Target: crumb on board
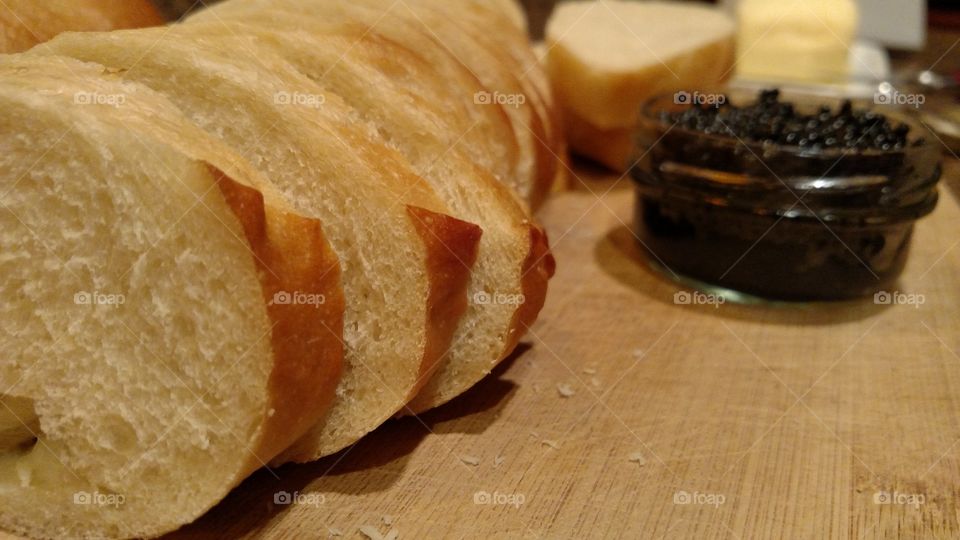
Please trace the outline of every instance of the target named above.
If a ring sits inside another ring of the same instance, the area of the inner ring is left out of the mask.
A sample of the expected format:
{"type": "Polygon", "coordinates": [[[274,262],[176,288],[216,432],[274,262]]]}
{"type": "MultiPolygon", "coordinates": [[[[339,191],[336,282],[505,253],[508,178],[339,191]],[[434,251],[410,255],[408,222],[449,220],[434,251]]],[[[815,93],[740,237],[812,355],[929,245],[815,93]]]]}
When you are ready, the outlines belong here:
{"type": "Polygon", "coordinates": [[[343,536],[343,532],[339,529],[331,527],[328,527],[328,532],[331,537],[339,537],[343,536]]]}
{"type": "Polygon", "coordinates": [[[359,532],[371,540],[383,540],[383,536],[377,528],[371,525],[364,525],[359,528],[359,532]]]}
{"type": "Polygon", "coordinates": [[[643,357],[645,353],[643,349],[638,348],[633,350],[632,354],[634,358],[635,359],[639,360],[643,357]]]}
{"type": "Polygon", "coordinates": [[[494,464],[495,467],[499,467],[505,460],[506,459],[502,456],[499,455],[495,457],[494,464]]]}
{"type": "Polygon", "coordinates": [[[559,450],[560,449],[560,445],[555,441],[553,440],[545,439],[541,441],[541,445],[549,447],[555,450],[559,450]]]}
{"type": "Polygon", "coordinates": [[[590,382],[593,387],[598,388],[602,385],[599,379],[595,377],[593,377],[590,382]]]}
{"type": "Polygon", "coordinates": [[[636,452],[629,455],[629,461],[637,464],[642,467],[647,463],[641,452],[636,452]]]}
{"type": "Polygon", "coordinates": [[[392,526],[394,521],[394,517],[391,515],[385,515],[381,517],[383,522],[387,527],[392,526]]]}
{"type": "Polygon", "coordinates": [[[359,532],[370,540],[397,540],[399,537],[399,531],[394,529],[390,531],[385,535],[381,534],[378,528],[372,525],[364,525],[359,528],[359,532]]]}
{"type": "Polygon", "coordinates": [[[596,368],[588,367],[581,370],[586,374],[591,375],[595,375],[597,372],[596,368]]]}
{"type": "Polygon", "coordinates": [[[480,464],[480,459],[474,456],[464,455],[460,457],[461,461],[465,464],[473,466],[476,466],[480,464]]]}
{"type": "Polygon", "coordinates": [[[576,394],[575,390],[568,384],[563,383],[557,385],[557,390],[561,397],[566,398],[572,397],[576,394]]]}

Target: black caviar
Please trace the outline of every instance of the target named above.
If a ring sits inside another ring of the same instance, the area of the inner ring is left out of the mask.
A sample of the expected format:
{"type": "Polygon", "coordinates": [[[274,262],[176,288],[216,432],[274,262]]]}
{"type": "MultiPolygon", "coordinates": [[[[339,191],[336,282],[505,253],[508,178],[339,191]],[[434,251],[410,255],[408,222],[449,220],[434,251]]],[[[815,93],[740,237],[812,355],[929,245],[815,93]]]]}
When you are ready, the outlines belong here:
{"type": "MultiPolygon", "coordinates": [[[[680,111],[660,111],[660,120],[670,124],[676,124],[690,130],[739,138],[747,142],[796,146],[819,150],[833,148],[891,150],[902,150],[908,143],[909,126],[901,122],[893,122],[883,115],[865,108],[855,108],[850,100],[844,100],[837,109],[824,105],[811,112],[802,113],[797,111],[794,104],[780,100],[780,90],[762,90],[755,102],[741,107],[731,104],[727,97],[716,100],[720,105],[697,103],[680,111]]],[[[923,144],[919,138],[911,144],[923,144]]]]}
{"type": "Polygon", "coordinates": [[[637,153],[645,157],[630,171],[637,187],[636,233],[652,259],[675,275],[765,298],[806,301],[852,298],[893,290],[907,260],[915,221],[934,210],[941,171],[939,149],[918,137],[919,127],[903,115],[859,109],[849,102],[826,104],[811,100],[783,101],[778,91],[764,91],[752,103],[714,107],[675,102],[670,95],[655,99],[644,106],[637,153]]]}

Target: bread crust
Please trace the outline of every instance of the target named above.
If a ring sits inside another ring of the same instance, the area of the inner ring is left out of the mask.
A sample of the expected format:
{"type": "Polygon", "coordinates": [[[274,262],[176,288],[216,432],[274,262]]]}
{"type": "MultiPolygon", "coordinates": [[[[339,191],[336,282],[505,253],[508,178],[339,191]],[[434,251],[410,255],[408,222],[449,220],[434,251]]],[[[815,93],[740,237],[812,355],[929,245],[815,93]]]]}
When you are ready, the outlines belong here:
{"type": "Polygon", "coordinates": [[[35,0],[5,0],[0,9],[0,53],[11,53],[20,52],[51,39],[60,33],[68,31],[101,31],[162,25],[166,22],[153,4],[147,0],[67,0],[42,2],[35,0]]]}
{"type": "Polygon", "coordinates": [[[408,205],[407,210],[411,216],[427,250],[427,264],[429,271],[430,290],[427,301],[427,340],[417,384],[408,394],[407,400],[412,400],[430,379],[450,347],[459,322],[467,308],[468,303],[467,290],[470,278],[470,271],[476,262],[482,230],[479,226],[445,215],[408,205]]]}
{"type": "Polygon", "coordinates": [[[246,470],[238,474],[238,482],[278,454],[321,419],[332,403],[342,370],[343,348],[342,332],[345,302],[340,281],[340,262],[324,237],[321,221],[265,206],[263,193],[236,182],[217,169],[212,169],[220,190],[244,229],[262,285],[264,300],[272,326],[271,340],[274,352],[274,366],[270,376],[270,403],[259,437],[246,470]],[[317,301],[304,303],[284,300],[300,294],[317,301]]]}
{"type": "Polygon", "coordinates": [[[536,320],[545,303],[549,281],[556,273],[556,261],[550,250],[547,234],[543,229],[538,226],[531,224],[528,230],[529,234],[530,252],[522,267],[522,288],[524,296],[524,302],[516,313],[509,338],[505,356],[512,352],[522,337],[536,320]]]}
{"type": "MultiPolygon", "coordinates": [[[[244,167],[241,160],[194,130],[172,105],[146,88],[119,81],[101,67],[64,58],[18,56],[5,59],[0,71],[4,71],[4,85],[16,85],[32,94],[62,101],[46,105],[53,111],[67,103],[72,92],[110,92],[126,96],[123,108],[102,107],[93,118],[104,124],[99,129],[117,130],[158,147],[167,146],[186,161],[204,164],[209,175],[210,191],[219,190],[224,202],[225,224],[230,222],[227,212],[238,218],[234,226],[250,252],[250,271],[256,274],[263,302],[265,321],[270,324],[270,357],[262,360],[266,377],[257,388],[266,398],[260,414],[250,417],[251,437],[237,441],[250,453],[230,462],[230,469],[219,471],[213,497],[193,498],[176,519],[192,520],[206,512],[243,479],[291,443],[324,415],[332,400],[342,364],[342,324],[344,304],[340,280],[340,264],[326,240],[320,222],[293,213],[269,189],[269,185],[244,167]],[[323,296],[324,302],[317,304],[275,302],[275,294],[283,292],[323,296]],[[233,179],[220,169],[230,170],[233,179]]],[[[149,525],[140,524],[134,515],[119,522],[125,536],[156,536],[182,525],[153,517],[149,525]]],[[[5,522],[5,526],[34,535],[56,536],[59,524],[5,522]]],[[[75,531],[71,534],[103,535],[103,531],[75,531]]]]}

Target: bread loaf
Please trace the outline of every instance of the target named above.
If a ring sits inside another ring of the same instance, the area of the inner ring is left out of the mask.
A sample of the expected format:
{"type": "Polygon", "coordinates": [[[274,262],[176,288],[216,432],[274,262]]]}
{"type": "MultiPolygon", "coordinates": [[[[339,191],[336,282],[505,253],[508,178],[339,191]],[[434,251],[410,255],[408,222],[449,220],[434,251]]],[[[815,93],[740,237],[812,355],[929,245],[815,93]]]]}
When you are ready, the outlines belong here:
{"type": "Polygon", "coordinates": [[[350,25],[335,29],[324,24],[325,33],[310,30],[302,18],[272,14],[270,23],[300,29],[280,34],[264,28],[261,20],[257,25],[232,23],[228,18],[219,23],[203,24],[195,21],[182,29],[208,36],[221,34],[227,42],[236,35],[255,35],[259,46],[273,49],[328,92],[340,96],[354,109],[356,117],[369,122],[409,160],[416,171],[432,185],[457,218],[479,224],[484,231],[469,288],[470,305],[439,370],[408,408],[414,413],[431,408],[455,397],[484,377],[501,360],[510,353],[532,320],[524,314],[537,313],[543,304],[547,281],[552,272],[553,260],[545,250],[542,232],[532,224],[516,198],[478,163],[470,160],[455,139],[458,132],[451,124],[452,115],[438,89],[445,87],[426,60],[411,50],[350,25]]]}
{"type": "Polygon", "coordinates": [[[6,57],[0,62],[2,222],[1,345],[6,354],[0,371],[0,527],[35,537],[136,537],[160,535],[200,516],[252,471],[262,466],[327,413],[340,372],[343,301],[338,264],[317,221],[296,214],[242,159],[195,128],[158,94],[104,73],[103,68],[63,58],[6,57]],[[281,300],[288,293],[313,300],[310,304],[281,300]]]}
{"type": "Polygon", "coordinates": [[[331,243],[342,262],[346,305],[344,338],[346,343],[345,368],[337,400],[316,441],[311,458],[341,451],[400,410],[428,380],[450,343],[456,324],[466,307],[466,287],[480,235],[479,227],[449,217],[447,208],[422,179],[411,172],[405,159],[380,141],[374,129],[358,129],[349,109],[337,96],[328,93],[251,39],[238,38],[225,45],[223,40],[159,29],[82,35],[66,34],[52,41],[39,54],[49,51],[103,64],[166,95],[196,123],[242,153],[264,171],[298,210],[323,220],[331,243]],[[387,330],[396,320],[412,322],[402,333],[387,330]],[[252,51],[253,63],[233,51],[252,51]]]}
{"type": "Polygon", "coordinates": [[[464,14],[437,0],[412,0],[397,5],[397,17],[373,0],[231,0],[175,25],[154,29],[64,34],[28,52],[0,60],[1,203],[0,265],[8,265],[0,289],[3,317],[0,410],[0,528],[37,537],[153,537],[193,520],[260,465],[312,460],[345,448],[395,414],[418,412],[448,401],[477,382],[513,350],[542,307],[554,264],[544,234],[530,215],[560,170],[564,144],[553,100],[521,30],[522,21],[511,1],[455,0],[464,14]],[[57,299],[87,291],[94,300],[80,316],[57,299]]]}
{"type": "Polygon", "coordinates": [[[149,0],[5,0],[0,6],[0,53],[11,53],[24,51],[65,31],[101,31],[162,25],[164,20],[149,0]]]}

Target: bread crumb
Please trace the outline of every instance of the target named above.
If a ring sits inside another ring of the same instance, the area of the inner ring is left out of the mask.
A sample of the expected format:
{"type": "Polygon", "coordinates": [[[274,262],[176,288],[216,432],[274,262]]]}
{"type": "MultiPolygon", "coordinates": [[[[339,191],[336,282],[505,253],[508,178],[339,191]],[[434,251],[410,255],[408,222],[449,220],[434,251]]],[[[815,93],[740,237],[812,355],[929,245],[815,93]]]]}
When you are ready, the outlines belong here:
{"type": "Polygon", "coordinates": [[[634,349],[632,353],[633,357],[638,360],[642,358],[644,356],[645,352],[641,349],[637,348],[639,349],[634,349]]]}
{"type": "Polygon", "coordinates": [[[555,441],[546,439],[541,441],[541,445],[547,446],[555,450],[560,450],[560,445],[555,441]]]}
{"type": "Polygon", "coordinates": [[[502,456],[497,456],[495,457],[494,464],[495,467],[499,467],[505,460],[506,459],[502,456]]]}
{"type": "Polygon", "coordinates": [[[530,431],[529,435],[534,438],[540,438],[539,434],[538,433],[534,431],[530,431]]]}
{"type": "Polygon", "coordinates": [[[637,463],[641,467],[645,465],[646,461],[641,452],[636,452],[629,455],[629,462],[637,463]]]}
{"type": "Polygon", "coordinates": [[[595,368],[587,367],[582,370],[584,374],[593,375],[597,373],[597,371],[595,368]]]}
{"type": "Polygon", "coordinates": [[[328,531],[330,536],[334,537],[338,537],[343,536],[343,532],[339,529],[330,527],[328,527],[328,531]]]}
{"type": "Polygon", "coordinates": [[[576,394],[575,390],[568,384],[557,384],[557,390],[561,397],[566,398],[572,397],[576,394]]]}
{"type": "Polygon", "coordinates": [[[467,455],[460,456],[460,458],[463,463],[472,466],[476,466],[480,464],[480,459],[476,457],[467,455]]]}
{"type": "Polygon", "coordinates": [[[359,528],[359,532],[371,540],[385,540],[383,536],[377,528],[371,525],[364,525],[359,528]]]}
{"type": "Polygon", "coordinates": [[[383,522],[387,527],[392,526],[394,521],[394,517],[391,515],[385,515],[381,517],[383,522]]]}
{"type": "Polygon", "coordinates": [[[593,387],[598,388],[601,386],[601,382],[598,378],[594,377],[592,377],[590,382],[593,387]]]}

